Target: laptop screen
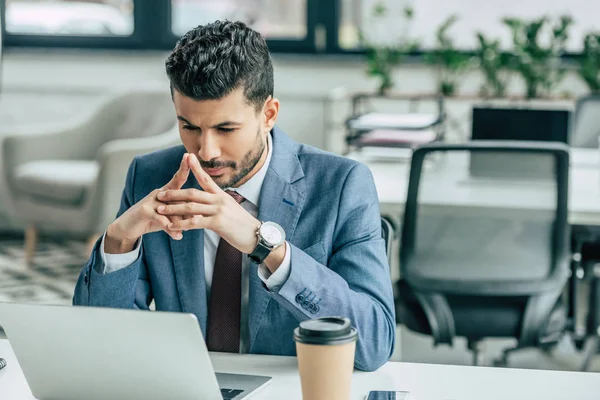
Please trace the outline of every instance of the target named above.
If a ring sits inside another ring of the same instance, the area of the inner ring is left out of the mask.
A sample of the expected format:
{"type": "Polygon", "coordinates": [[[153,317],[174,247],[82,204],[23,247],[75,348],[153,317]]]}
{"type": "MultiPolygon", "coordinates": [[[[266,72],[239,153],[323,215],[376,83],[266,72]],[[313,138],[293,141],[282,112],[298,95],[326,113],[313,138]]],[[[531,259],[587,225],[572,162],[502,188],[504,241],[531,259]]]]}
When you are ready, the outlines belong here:
{"type": "Polygon", "coordinates": [[[472,140],[516,140],[539,141],[555,141],[568,143],[570,111],[562,110],[520,109],[496,108],[484,108],[474,107],[472,122],[472,140]]]}
{"type": "MultiPolygon", "coordinates": [[[[497,108],[482,108],[474,107],[473,111],[472,126],[472,140],[508,140],[569,142],[569,127],[570,111],[562,110],[519,109],[497,108]]],[[[470,173],[471,177],[496,178],[503,178],[511,180],[552,179],[554,175],[554,161],[551,157],[540,155],[473,153],[470,158],[470,173]]]]}

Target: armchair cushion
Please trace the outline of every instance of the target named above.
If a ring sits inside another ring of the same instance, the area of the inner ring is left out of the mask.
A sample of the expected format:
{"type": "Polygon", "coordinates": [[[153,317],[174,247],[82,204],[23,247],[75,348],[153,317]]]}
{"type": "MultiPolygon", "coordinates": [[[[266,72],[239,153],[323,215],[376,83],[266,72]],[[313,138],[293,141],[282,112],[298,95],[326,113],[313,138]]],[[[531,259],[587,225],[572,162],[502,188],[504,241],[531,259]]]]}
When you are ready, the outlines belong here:
{"type": "Polygon", "coordinates": [[[85,198],[86,192],[95,184],[99,171],[99,164],[95,161],[67,160],[47,160],[26,163],[19,166],[15,169],[14,178],[15,185],[19,191],[43,202],[49,202],[75,206],[82,204],[85,198]]]}

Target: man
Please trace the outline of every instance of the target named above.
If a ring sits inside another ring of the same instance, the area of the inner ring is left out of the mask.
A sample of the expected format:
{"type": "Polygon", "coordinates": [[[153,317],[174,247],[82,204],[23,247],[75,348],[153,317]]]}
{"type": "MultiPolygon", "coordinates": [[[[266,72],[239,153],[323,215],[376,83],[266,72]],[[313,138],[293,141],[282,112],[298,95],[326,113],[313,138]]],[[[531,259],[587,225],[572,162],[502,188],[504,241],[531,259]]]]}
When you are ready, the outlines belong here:
{"type": "Polygon", "coordinates": [[[196,314],[210,350],[295,356],[293,330],[301,321],[322,316],[339,315],[349,317],[359,331],[355,367],[373,371],[388,360],[394,347],[395,323],[393,296],[380,224],[378,200],[370,170],[359,163],[294,142],[275,126],[280,104],[273,96],[273,70],[266,42],[260,35],[240,22],[217,22],[191,30],[178,43],[166,62],[182,145],[135,158],[129,169],[118,216],[98,242],[76,285],[74,304],[81,305],[148,309],[153,299],[157,310],[190,312],[196,314]]]}

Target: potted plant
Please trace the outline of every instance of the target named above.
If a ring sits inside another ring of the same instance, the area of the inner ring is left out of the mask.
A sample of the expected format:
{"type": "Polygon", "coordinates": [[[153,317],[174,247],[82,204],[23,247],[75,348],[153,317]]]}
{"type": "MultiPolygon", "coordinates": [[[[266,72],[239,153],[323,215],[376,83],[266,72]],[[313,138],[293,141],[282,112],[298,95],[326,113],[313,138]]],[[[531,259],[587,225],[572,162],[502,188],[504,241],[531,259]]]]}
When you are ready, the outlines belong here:
{"type": "Polygon", "coordinates": [[[551,25],[551,20],[545,17],[530,21],[513,18],[507,18],[502,21],[511,30],[514,47],[510,67],[521,76],[526,86],[526,98],[531,99],[549,95],[554,87],[561,81],[565,73],[565,68],[561,66],[561,56],[565,51],[566,43],[569,29],[573,22],[570,16],[565,15],[551,25]],[[541,34],[546,27],[551,29],[550,43],[545,46],[540,42],[541,34]]]}
{"type": "Polygon", "coordinates": [[[371,26],[382,28],[386,31],[379,34],[371,35],[362,30],[359,35],[362,46],[364,48],[367,60],[367,72],[369,76],[375,77],[378,81],[378,95],[385,95],[394,85],[392,74],[395,67],[399,65],[406,54],[415,50],[418,46],[418,42],[410,40],[407,36],[410,24],[414,17],[414,13],[412,7],[404,7],[401,11],[401,16],[403,32],[396,41],[390,41],[388,37],[382,37],[387,35],[386,22],[390,20],[397,24],[397,17],[392,15],[385,1],[378,1],[373,7],[371,26]]]}
{"type": "Polygon", "coordinates": [[[458,79],[466,70],[470,64],[470,57],[455,48],[453,39],[450,36],[449,31],[459,18],[455,15],[451,15],[440,25],[436,31],[436,48],[425,55],[425,62],[435,66],[439,92],[445,96],[452,96],[456,91],[458,84],[458,79]]]}
{"type": "Polygon", "coordinates": [[[507,69],[509,66],[510,59],[508,54],[501,51],[500,39],[490,39],[480,32],[476,34],[479,47],[475,51],[475,66],[480,69],[485,80],[480,90],[480,95],[487,98],[492,97],[501,98],[505,96],[508,77],[507,69]]]}
{"type": "Polygon", "coordinates": [[[600,92],[600,32],[598,33],[590,33],[585,36],[583,49],[580,60],[580,64],[578,72],[580,76],[588,86],[591,92],[596,93],[600,92]]]}

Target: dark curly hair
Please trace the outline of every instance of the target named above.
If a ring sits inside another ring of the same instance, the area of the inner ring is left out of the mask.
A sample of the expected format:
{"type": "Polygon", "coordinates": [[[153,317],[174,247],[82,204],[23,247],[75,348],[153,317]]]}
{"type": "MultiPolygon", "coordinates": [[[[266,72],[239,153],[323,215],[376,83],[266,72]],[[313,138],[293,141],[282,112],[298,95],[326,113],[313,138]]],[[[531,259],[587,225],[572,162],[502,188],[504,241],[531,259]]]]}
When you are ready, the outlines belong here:
{"type": "Polygon", "coordinates": [[[272,96],[274,84],[272,63],[267,45],[263,37],[242,22],[218,21],[210,24],[198,26],[185,34],[177,43],[174,49],[165,62],[167,76],[170,80],[171,92],[175,89],[183,95],[196,100],[214,100],[222,98],[234,90],[243,87],[245,97],[249,104],[260,110],[268,96],[272,96]]]}

